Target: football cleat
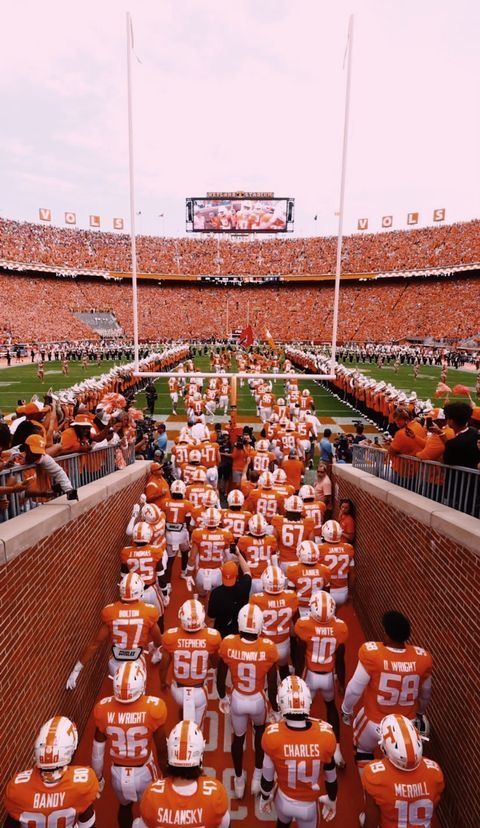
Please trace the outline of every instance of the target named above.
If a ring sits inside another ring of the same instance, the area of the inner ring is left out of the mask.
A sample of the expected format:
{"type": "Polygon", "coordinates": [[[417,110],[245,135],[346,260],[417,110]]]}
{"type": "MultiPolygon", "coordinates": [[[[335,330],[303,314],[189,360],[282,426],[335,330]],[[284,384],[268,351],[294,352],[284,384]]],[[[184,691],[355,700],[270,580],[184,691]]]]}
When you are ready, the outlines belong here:
{"type": "Polygon", "coordinates": [[[245,776],[243,773],[242,776],[238,777],[234,774],[234,788],[235,798],[239,800],[243,798],[245,791],[246,783],[245,776]]]}

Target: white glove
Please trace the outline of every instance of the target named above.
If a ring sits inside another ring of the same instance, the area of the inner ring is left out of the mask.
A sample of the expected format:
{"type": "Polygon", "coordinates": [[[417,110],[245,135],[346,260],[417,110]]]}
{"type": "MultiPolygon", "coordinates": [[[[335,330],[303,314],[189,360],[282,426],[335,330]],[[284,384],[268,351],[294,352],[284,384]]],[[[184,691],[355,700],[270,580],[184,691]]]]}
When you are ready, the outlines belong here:
{"type": "Polygon", "coordinates": [[[281,721],[282,719],[282,714],[280,710],[276,711],[272,709],[270,709],[268,714],[267,717],[267,721],[270,723],[276,723],[281,721]]]}
{"type": "Polygon", "coordinates": [[[141,818],[136,818],[133,822],[132,824],[132,828],[146,828],[145,824],[141,818]]]}
{"type": "Polygon", "coordinates": [[[322,805],[322,811],[321,813],[322,817],[326,822],[331,821],[335,818],[336,814],[336,800],[331,800],[327,794],[320,796],[319,801],[322,805]]]}
{"type": "Polygon", "coordinates": [[[98,778],[99,786],[99,791],[97,795],[97,799],[100,798],[100,797],[104,790],[105,786],[105,780],[103,776],[99,779],[98,778]]]}
{"type": "Polygon", "coordinates": [[[271,795],[269,798],[265,799],[261,793],[258,801],[259,811],[262,816],[271,816],[272,810],[272,800],[273,802],[271,795]]]}
{"type": "Polygon", "coordinates": [[[220,712],[221,712],[225,715],[228,715],[230,711],[230,700],[228,696],[225,696],[222,700],[221,698],[219,702],[219,706],[220,712]]]}
{"type": "Polygon", "coordinates": [[[348,726],[351,726],[353,721],[353,712],[346,712],[342,705],[341,711],[343,723],[348,726]]]}
{"type": "Polygon", "coordinates": [[[162,593],[162,596],[163,604],[165,608],[169,606],[170,601],[170,597],[169,593],[165,594],[162,593]]]}
{"type": "Polygon", "coordinates": [[[153,651],[151,655],[151,661],[152,665],[156,664],[160,662],[162,658],[162,652],[161,647],[159,647],[154,650],[153,651]]]}
{"type": "Polygon", "coordinates": [[[193,592],[195,588],[195,582],[192,576],[187,576],[186,580],[185,578],[187,588],[189,592],[193,592]]]}
{"type": "Polygon", "coordinates": [[[145,505],[147,501],[147,498],[145,493],[141,494],[139,499],[140,501],[141,506],[145,505]]]}
{"type": "Polygon", "coordinates": [[[139,515],[140,511],[140,506],[139,504],[135,504],[133,507],[132,512],[132,517],[136,517],[135,518],[139,515]]]}
{"type": "Polygon", "coordinates": [[[68,679],[66,685],[66,690],[75,690],[78,678],[78,677],[84,665],[78,660],[68,679]]]}

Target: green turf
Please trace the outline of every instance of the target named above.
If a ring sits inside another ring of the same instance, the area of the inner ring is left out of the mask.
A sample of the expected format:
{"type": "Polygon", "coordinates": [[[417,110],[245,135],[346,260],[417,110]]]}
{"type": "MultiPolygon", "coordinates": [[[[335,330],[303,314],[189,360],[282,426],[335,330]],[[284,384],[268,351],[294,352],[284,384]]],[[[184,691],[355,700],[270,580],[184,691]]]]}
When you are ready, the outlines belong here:
{"type": "MultiPolygon", "coordinates": [[[[376,365],[354,361],[353,363],[347,362],[342,363],[347,367],[356,367],[367,376],[390,383],[399,389],[409,393],[415,391],[419,399],[426,400],[426,399],[435,400],[435,390],[440,380],[441,367],[426,365],[420,366],[416,382],[413,378],[413,365],[401,365],[397,373],[393,370],[393,365],[380,368],[376,365]]],[[[451,388],[458,384],[464,385],[470,389],[471,395],[475,401],[475,390],[476,376],[475,372],[449,368],[446,383],[451,388]]],[[[449,399],[467,399],[451,395],[449,399]]]]}

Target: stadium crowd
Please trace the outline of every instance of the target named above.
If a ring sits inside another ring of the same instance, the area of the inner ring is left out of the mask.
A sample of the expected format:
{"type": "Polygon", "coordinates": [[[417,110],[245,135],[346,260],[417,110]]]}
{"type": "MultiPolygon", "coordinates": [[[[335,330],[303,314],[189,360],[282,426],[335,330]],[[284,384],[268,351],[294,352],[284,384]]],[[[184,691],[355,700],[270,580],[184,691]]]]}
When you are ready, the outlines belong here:
{"type": "MultiPolygon", "coordinates": [[[[333,287],[284,284],[276,286],[230,288],[188,284],[147,284],[139,282],[139,327],[141,340],[176,340],[180,335],[186,339],[222,339],[233,330],[244,327],[248,320],[261,339],[267,327],[277,341],[329,341],[331,337],[333,302],[333,287]]],[[[459,276],[447,279],[403,279],[341,285],[339,314],[339,340],[343,342],[392,342],[411,337],[457,340],[480,335],[479,279],[459,276]]],[[[130,338],[133,332],[132,309],[132,291],[130,283],[86,278],[69,279],[41,276],[33,278],[11,274],[0,275],[0,290],[5,297],[3,319],[0,325],[0,339],[19,342],[100,339],[86,324],[74,315],[94,308],[113,312],[125,335],[130,338]],[[26,302],[26,294],[35,296],[35,302],[26,302]]]]}
{"type": "MultiPolygon", "coordinates": [[[[322,237],[232,241],[213,237],[197,239],[183,238],[175,239],[141,235],[137,239],[138,272],[166,274],[223,274],[242,275],[246,273],[263,274],[330,274],[335,272],[336,237],[322,237]]],[[[466,223],[345,237],[343,245],[343,266],[346,273],[387,273],[411,270],[449,267],[480,262],[480,224],[479,220],[466,223]]],[[[130,272],[130,237],[124,234],[61,228],[0,219],[0,260],[32,265],[39,264],[60,268],[122,272],[130,272]]]]}
{"type": "MultiPolygon", "coordinates": [[[[222,399],[222,358],[215,359],[219,376],[208,381],[204,398],[200,378],[190,374],[172,383],[171,394],[184,396],[186,412],[173,452],[173,474],[168,480],[158,463],[152,464],[142,497],[132,510],[125,547],[119,550],[119,600],[102,609],[98,634],[77,657],[65,686],[71,693],[87,678],[96,653],[107,643],[111,648],[107,673],[113,678],[112,692],[95,705],[89,767],[72,765],[78,742],[76,727],[60,713],[41,727],[35,744],[34,767],[14,777],[6,787],[7,828],[39,823],[40,817],[70,814],[81,828],[96,827],[95,804],[107,785],[117,800],[119,828],[155,828],[185,824],[197,828],[228,828],[231,819],[228,794],[219,778],[202,773],[206,741],[203,731],[208,704],[230,727],[234,797],[257,807],[261,820],[286,828],[295,820],[298,828],[310,828],[335,819],[340,804],[352,823],[370,828],[419,822],[431,828],[434,811],[442,796],[445,781],[439,764],[422,756],[429,725],[425,714],[432,691],[432,654],[410,643],[410,620],[393,607],[383,616],[383,640],[361,644],[355,671],[347,676],[345,656],[349,631],[343,616],[355,589],[355,524],[350,503],[336,504],[338,520],[328,518],[332,505],[321,486],[313,486],[287,462],[309,455],[308,415],[314,402],[293,377],[285,381],[283,398],[276,398],[268,381],[253,377],[248,381],[262,420],[260,434],[235,439],[242,458],[228,493],[220,491],[222,428],[209,432],[207,401],[222,399]],[[352,739],[363,795],[358,812],[337,772],[346,766],[342,750],[352,739]],[[309,716],[315,696],[322,701],[322,720],[309,716]],[[177,723],[166,737],[167,712],[176,713],[177,723]],[[160,689],[154,697],[145,691],[154,674],[160,689]],[[206,688],[211,680],[217,692],[207,696],[206,688]],[[104,768],[112,764],[105,783],[104,768]]],[[[245,356],[246,366],[258,365],[258,355],[245,356]]]]}

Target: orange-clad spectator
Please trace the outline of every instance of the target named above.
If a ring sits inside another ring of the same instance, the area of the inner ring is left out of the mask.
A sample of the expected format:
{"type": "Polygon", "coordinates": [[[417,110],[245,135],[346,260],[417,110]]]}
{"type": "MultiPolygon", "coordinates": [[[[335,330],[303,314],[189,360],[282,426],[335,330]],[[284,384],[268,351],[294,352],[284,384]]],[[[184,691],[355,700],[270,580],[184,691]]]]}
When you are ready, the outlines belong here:
{"type": "Polygon", "coordinates": [[[354,543],[356,528],[355,511],[355,507],[352,501],[347,498],[345,498],[340,501],[339,508],[338,521],[342,529],[342,539],[350,544],[354,543]]]}
{"type": "Polygon", "coordinates": [[[399,455],[405,455],[414,457],[425,447],[427,436],[426,430],[418,421],[411,419],[411,415],[407,408],[400,407],[395,410],[394,421],[398,428],[392,441],[389,446],[387,451],[391,458],[393,471],[401,477],[410,477],[415,475],[416,465],[403,458],[399,455]]]}
{"type": "Polygon", "coordinates": [[[302,484],[303,477],[305,470],[305,465],[303,461],[298,458],[297,452],[295,449],[291,449],[287,458],[282,461],[281,466],[285,473],[287,478],[287,483],[294,488],[295,493],[298,492],[302,484]]]}
{"type": "Polygon", "coordinates": [[[150,466],[150,474],[146,484],[145,491],[147,502],[157,504],[161,510],[163,501],[170,496],[170,488],[168,483],[164,477],[162,464],[154,462],[150,466]]]}

